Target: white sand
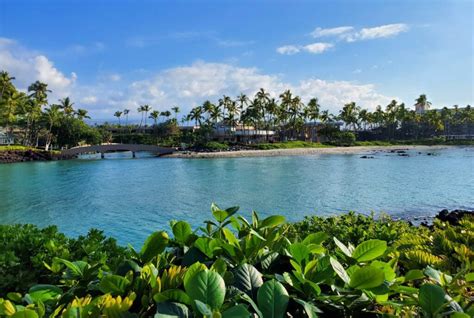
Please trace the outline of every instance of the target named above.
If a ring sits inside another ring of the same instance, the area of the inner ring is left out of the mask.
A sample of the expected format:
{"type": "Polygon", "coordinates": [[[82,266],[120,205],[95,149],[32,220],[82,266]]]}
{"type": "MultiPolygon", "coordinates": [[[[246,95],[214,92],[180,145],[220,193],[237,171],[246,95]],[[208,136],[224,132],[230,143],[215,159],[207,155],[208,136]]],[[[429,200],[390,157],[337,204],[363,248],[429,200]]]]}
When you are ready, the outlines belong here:
{"type": "Polygon", "coordinates": [[[297,156],[306,155],[329,154],[370,154],[376,152],[395,150],[407,150],[428,151],[447,148],[456,146],[449,146],[442,145],[438,146],[365,146],[343,147],[317,148],[304,148],[282,149],[260,150],[245,150],[233,151],[211,152],[192,152],[186,151],[180,152],[176,152],[165,157],[178,158],[224,158],[247,157],[283,156],[297,156]]]}

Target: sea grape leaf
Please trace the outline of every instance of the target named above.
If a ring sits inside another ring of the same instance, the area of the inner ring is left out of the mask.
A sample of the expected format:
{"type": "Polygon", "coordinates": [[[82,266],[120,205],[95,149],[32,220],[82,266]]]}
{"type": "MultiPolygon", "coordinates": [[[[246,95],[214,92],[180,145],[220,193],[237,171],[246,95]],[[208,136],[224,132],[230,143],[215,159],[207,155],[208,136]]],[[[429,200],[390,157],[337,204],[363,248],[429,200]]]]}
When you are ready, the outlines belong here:
{"type": "Polygon", "coordinates": [[[251,315],[250,313],[244,305],[240,304],[239,305],[233,306],[228,309],[222,313],[222,318],[241,318],[250,317],[251,315]]]}
{"type": "Polygon", "coordinates": [[[425,284],[420,287],[419,292],[419,304],[426,313],[430,316],[434,316],[437,312],[443,305],[445,302],[445,292],[440,286],[432,284],[425,284]]]}
{"type": "Polygon", "coordinates": [[[358,289],[368,289],[377,287],[383,284],[384,280],[384,273],[382,269],[371,266],[366,266],[358,269],[351,275],[349,286],[358,289]]]}
{"type": "Polygon", "coordinates": [[[192,229],[189,223],[184,221],[180,221],[175,223],[172,227],[172,231],[175,239],[179,242],[185,244],[192,233],[192,229]]]}
{"type": "Polygon", "coordinates": [[[336,273],[345,283],[349,284],[350,280],[350,279],[347,273],[343,267],[336,259],[331,257],[330,259],[330,263],[332,267],[336,273]]]}
{"type": "Polygon", "coordinates": [[[59,298],[62,293],[62,289],[54,285],[40,284],[39,285],[35,285],[30,288],[28,292],[28,293],[32,300],[36,303],[40,301],[44,303],[45,302],[59,298]]]}
{"type": "Polygon", "coordinates": [[[351,252],[346,245],[341,242],[336,238],[335,237],[333,238],[335,243],[341,250],[346,256],[351,257],[352,257],[352,253],[351,252]]]}
{"type": "Polygon", "coordinates": [[[113,295],[123,295],[126,291],[127,287],[130,285],[130,281],[124,277],[117,275],[105,275],[100,281],[99,286],[99,290],[103,292],[104,293],[109,293],[113,295]]]}
{"type": "Polygon", "coordinates": [[[384,241],[376,239],[372,239],[361,243],[357,246],[352,254],[352,258],[356,259],[359,262],[364,262],[372,260],[379,257],[384,254],[387,248],[387,243],[384,241]]]}
{"type": "Polygon", "coordinates": [[[319,245],[326,240],[329,236],[329,235],[324,232],[317,232],[315,233],[309,234],[303,241],[302,243],[307,244],[317,244],[319,245]]]}
{"type": "Polygon", "coordinates": [[[264,283],[258,290],[257,299],[259,308],[265,318],[281,318],[285,315],[289,300],[289,296],[287,291],[283,285],[277,281],[273,279],[264,283]]]}
{"type": "Polygon", "coordinates": [[[190,278],[188,282],[185,286],[186,293],[194,300],[198,300],[208,305],[213,309],[219,309],[222,305],[224,301],[226,291],[225,286],[224,280],[217,272],[211,271],[206,269],[198,272],[190,278]]]}
{"type": "Polygon", "coordinates": [[[234,286],[254,299],[256,299],[258,289],[262,286],[263,282],[262,275],[254,266],[247,264],[242,264],[233,271],[234,277],[234,281],[233,286],[234,286]]]}
{"type": "Polygon", "coordinates": [[[162,253],[168,245],[169,238],[167,233],[163,231],[158,231],[151,234],[145,241],[140,253],[142,261],[146,263],[150,261],[158,254],[162,253]]]}
{"type": "Polygon", "coordinates": [[[178,303],[174,302],[159,302],[161,303],[157,303],[157,310],[155,315],[154,318],[187,318],[192,317],[192,316],[188,308],[188,307],[183,304],[178,303]]]}
{"type": "Polygon", "coordinates": [[[307,260],[310,254],[310,249],[305,244],[301,243],[294,243],[289,246],[289,250],[292,257],[296,260],[298,264],[301,264],[303,260],[307,260]]]}

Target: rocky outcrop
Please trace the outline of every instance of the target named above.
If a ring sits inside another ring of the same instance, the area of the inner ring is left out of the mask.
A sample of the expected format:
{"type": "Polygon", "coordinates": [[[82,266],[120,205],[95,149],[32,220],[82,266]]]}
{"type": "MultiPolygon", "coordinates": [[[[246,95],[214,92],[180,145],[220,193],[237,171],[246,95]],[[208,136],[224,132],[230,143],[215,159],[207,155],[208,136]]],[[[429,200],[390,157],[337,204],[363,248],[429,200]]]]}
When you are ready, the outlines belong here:
{"type": "Polygon", "coordinates": [[[39,150],[10,150],[6,151],[0,151],[0,164],[5,163],[27,162],[30,161],[46,161],[62,159],[68,159],[60,155],[45,151],[39,150]]]}
{"type": "Polygon", "coordinates": [[[444,222],[447,222],[453,225],[455,225],[459,224],[459,221],[466,216],[471,215],[469,216],[474,216],[474,211],[462,210],[457,210],[449,211],[445,209],[441,211],[436,215],[436,218],[444,222]]]}

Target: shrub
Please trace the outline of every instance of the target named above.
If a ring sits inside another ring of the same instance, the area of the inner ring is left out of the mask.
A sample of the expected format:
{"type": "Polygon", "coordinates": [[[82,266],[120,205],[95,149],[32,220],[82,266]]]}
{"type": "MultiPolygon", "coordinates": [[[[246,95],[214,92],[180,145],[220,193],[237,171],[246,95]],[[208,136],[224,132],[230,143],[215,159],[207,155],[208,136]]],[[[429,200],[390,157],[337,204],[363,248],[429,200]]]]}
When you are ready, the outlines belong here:
{"type": "MultiPolygon", "coordinates": [[[[149,236],[138,252],[130,247],[129,254],[116,266],[108,266],[102,257],[94,258],[87,252],[78,254],[78,260],[61,258],[61,253],[42,255],[54,275],[61,274],[59,283],[53,280],[29,288],[26,293],[7,293],[7,299],[0,299],[0,315],[12,317],[42,317],[46,315],[68,317],[263,317],[330,317],[379,316],[473,317],[474,311],[471,301],[474,276],[471,269],[474,262],[473,245],[474,222],[471,217],[463,219],[455,226],[436,221],[432,229],[414,227],[402,221],[393,221],[386,217],[379,219],[352,214],[324,219],[314,217],[295,224],[288,224],[282,216],[274,215],[262,219],[254,211],[250,220],[236,215],[238,207],[222,209],[213,204],[211,208],[213,220],[206,221],[204,226],[193,230],[190,224],[182,221],[171,221],[170,232],[158,231],[149,236]]],[[[37,235],[39,230],[30,227],[31,238],[25,231],[23,241],[29,246],[40,247],[50,241],[46,235],[37,235]]],[[[21,250],[21,245],[9,244],[20,241],[10,232],[7,236],[5,253],[10,253],[12,248],[21,250]]],[[[63,244],[67,239],[53,228],[49,228],[50,234],[63,244]]],[[[24,254],[31,251],[34,258],[36,251],[30,248],[24,254]]],[[[3,267],[10,271],[9,264],[5,263],[3,267]]],[[[93,234],[90,241],[98,242],[93,234]]]]}
{"type": "Polygon", "coordinates": [[[328,144],[334,145],[337,146],[342,146],[346,147],[355,145],[356,139],[356,137],[354,133],[347,131],[337,131],[335,132],[329,136],[329,140],[328,144]]]}

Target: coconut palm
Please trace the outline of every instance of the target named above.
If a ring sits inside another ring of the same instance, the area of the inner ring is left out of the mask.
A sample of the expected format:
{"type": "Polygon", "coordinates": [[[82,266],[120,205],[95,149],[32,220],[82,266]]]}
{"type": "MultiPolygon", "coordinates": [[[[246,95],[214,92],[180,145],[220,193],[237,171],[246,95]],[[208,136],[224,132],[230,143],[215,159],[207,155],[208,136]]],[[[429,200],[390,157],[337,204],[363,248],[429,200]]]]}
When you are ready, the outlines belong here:
{"type": "Polygon", "coordinates": [[[159,118],[160,114],[160,112],[156,110],[155,110],[151,112],[149,117],[151,120],[152,118],[154,122],[154,126],[157,126],[157,122],[159,118]]]}
{"type": "Polygon", "coordinates": [[[77,111],[75,113],[78,119],[82,120],[85,119],[90,119],[92,118],[88,115],[88,111],[84,109],[77,109],[77,111]]]}
{"type": "Polygon", "coordinates": [[[177,116],[180,111],[180,108],[177,106],[175,106],[171,108],[174,113],[175,117],[175,120],[177,124],[177,116]]]}
{"type": "Polygon", "coordinates": [[[308,104],[305,110],[306,115],[308,119],[312,122],[311,137],[311,141],[314,141],[314,134],[315,130],[316,122],[319,118],[320,112],[320,106],[317,98],[312,98],[308,103],[308,104]]]}
{"type": "Polygon", "coordinates": [[[74,103],[72,103],[69,97],[65,97],[67,98],[61,99],[58,101],[60,102],[59,106],[67,117],[71,117],[74,113],[74,107],[73,109],[74,103]]]}
{"type": "Polygon", "coordinates": [[[340,112],[339,118],[346,124],[347,127],[352,126],[352,129],[355,131],[358,124],[358,112],[360,111],[360,107],[356,105],[355,101],[344,105],[343,109],[340,112]]]}
{"type": "Polygon", "coordinates": [[[122,111],[116,111],[114,114],[114,116],[118,118],[118,124],[120,128],[121,122],[121,117],[123,113],[122,111]]]}
{"type": "Polygon", "coordinates": [[[125,109],[124,108],[123,113],[125,116],[125,117],[126,123],[125,121],[125,126],[128,126],[128,118],[130,110],[129,109],[125,109]]]}
{"type": "Polygon", "coordinates": [[[62,114],[60,110],[61,110],[61,106],[59,105],[54,105],[56,104],[52,105],[48,108],[46,108],[44,114],[48,123],[49,127],[48,128],[47,140],[46,141],[45,150],[48,151],[51,145],[53,138],[52,130],[54,125],[58,123],[60,119],[62,114]]]}
{"type": "Polygon", "coordinates": [[[203,119],[204,119],[203,112],[203,107],[201,106],[197,106],[192,109],[189,114],[189,118],[190,120],[194,120],[197,127],[198,123],[200,127],[203,119]]]}

